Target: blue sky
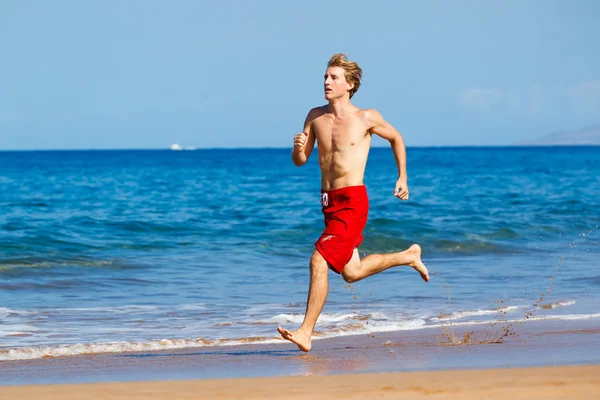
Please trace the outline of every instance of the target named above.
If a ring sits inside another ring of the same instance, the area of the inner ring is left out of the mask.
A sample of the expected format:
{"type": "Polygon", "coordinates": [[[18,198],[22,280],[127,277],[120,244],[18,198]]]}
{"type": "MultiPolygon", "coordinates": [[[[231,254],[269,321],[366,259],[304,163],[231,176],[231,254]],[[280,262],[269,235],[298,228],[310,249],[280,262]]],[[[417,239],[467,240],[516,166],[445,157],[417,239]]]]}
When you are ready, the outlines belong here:
{"type": "Polygon", "coordinates": [[[322,78],[328,58],[335,52],[345,52],[363,68],[363,84],[353,100],[359,107],[376,109],[403,134],[407,146],[504,145],[535,138],[557,131],[575,130],[600,124],[600,23],[600,2],[592,0],[566,1],[219,1],[16,1],[0,0],[0,150],[25,149],[71,149],[164,148],[175,142],[196,147],[291,147],[293,135],[300,131],[308,109],[323,104],[322,78]]]}

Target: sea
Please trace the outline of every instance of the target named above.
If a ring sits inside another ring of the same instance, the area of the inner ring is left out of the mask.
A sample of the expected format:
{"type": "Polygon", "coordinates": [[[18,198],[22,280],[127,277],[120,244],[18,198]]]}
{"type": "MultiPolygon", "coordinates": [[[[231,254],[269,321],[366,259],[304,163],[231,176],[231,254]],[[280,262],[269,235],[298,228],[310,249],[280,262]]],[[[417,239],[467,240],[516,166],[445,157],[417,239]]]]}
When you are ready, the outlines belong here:
{"type": "MultiPolygon", "coordinates": [[[[203,149],[192,151],[146,150],[93,151],[0,151],[0,361],[95,354],[244,344],[279,343],[277,325],[295,329],[303,321],[309,280],[308,262],[323,226],[320,202],[320,173],[316,155],[300,169],[291,162],[290,149],[203,149]]],[[[372,148],[364,179],[370,199],[369,219],[359,251],[361,255],[400,251],[417,242],[432,279],[426,284],[411,267],[396,267],[351,285],[330,271],[328,299],[316,328],[315,339],[407,330],[416,331],[444,327],[488,327],[492,330],[501,322],[600,320],[600,147],[456,147],[407,149],[410,200],[400,202],[393,193],[398,171],[390,148],[372,148]]]]}

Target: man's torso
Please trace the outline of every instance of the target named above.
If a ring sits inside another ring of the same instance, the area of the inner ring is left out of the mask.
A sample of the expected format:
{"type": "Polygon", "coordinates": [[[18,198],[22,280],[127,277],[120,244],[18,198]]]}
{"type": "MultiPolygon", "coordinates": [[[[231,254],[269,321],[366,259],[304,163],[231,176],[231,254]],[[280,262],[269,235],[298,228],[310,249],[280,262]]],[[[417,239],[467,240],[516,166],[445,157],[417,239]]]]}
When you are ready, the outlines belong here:
{"type": "Polygon", "coordinates": [[[332,114],[327,112],[327,106],[319,107],[319,115],[311,123],[318,145],[318,153],[321,172],[321,189],[326,190],[331,190],[349,186],[362,185],[367,160],[371,141],[371,136],[366,115],[368,111],[359,109],[341,118],[335,118],[332,114]]]}

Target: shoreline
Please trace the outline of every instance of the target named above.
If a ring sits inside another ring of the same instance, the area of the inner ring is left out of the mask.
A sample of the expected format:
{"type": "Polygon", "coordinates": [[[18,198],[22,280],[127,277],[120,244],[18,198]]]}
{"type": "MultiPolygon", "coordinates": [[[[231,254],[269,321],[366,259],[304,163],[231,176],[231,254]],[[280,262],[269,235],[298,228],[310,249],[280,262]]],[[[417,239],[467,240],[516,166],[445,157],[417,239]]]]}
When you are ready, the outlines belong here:
{"type": "Polygon", "coordinates": [[[343,336],[315,341],[313,349],[310,353],[302,353],[292,343],[261,344],[251,343],[239,345],[122,353],[111,353],[0,362],[0,388],[23,385],[182,380],[204,380],[228,378],[242,379],[306,375],[325,375],[405,372],[451,370],[473,370],[505,368],[545,367],[559,365],[583,365],[600,363],[600,320],[592,319],[583,321],[547,321],[529,322],[515,328],[515,334],[505,338],[504,342],[483,341],[476,338],[492,334],[503,334],[502,327],[491,333],[489,329],[480,329],[469,335],[470,342],[460,342],[474,327],[453,326],[452,331],[459,342],[453,345],[448,342],[448,332],[440,329],[430,331],[398,331],[356,336],[343,336]]]}
{"type": "MultiPolygon", "coordinates": [[[[5,362],[32,360],[48,358],[78,357],[83,356],[120,354],[153,353],[171,351],[201,350],[215,348],[241,346],[246,344],[261,345],[282,345],[289,344],[276,333],[272,336],[256,336],[252,337],[207,339],[201,338],[172,338],[154,339],[143,341],[124,341],[81,343],[27,347],[0,348],[0,365],[5,362]]],[[[414,333],[421,331],[428,331],[443,332],[442,336],[454,341],[460,340],[457,336],[450,337],[451,331],[472,331],[478,333],[487,333],[487,343],[493,343],[494,339],[490,333],[495,330],[495,336],[501,340],[515,333],[511,332],[518,326],[523,329],[525,325],[542,326],[549,324],[584,324],[588,321],[598,320],[597,326],[600,326],[600,313],[591,314],[548,315],[539,317],[535,315],[529,315],[525,318],[505,318],[505,314],[497,314],[502,318],[485,321],[463,321],[459,319],[440,320],[437,325],[429,325],[415,326],[408,329],[388,330],[369,332],[358,332],[348,331],[344,333],[335,335],[324,335],[316,331],[312,343],[332,340],[373,335],[403,335],[403,332],[414,333]],[[493,324],[494,328],[484,328],[493,324]]],[[[468,343],[454,343],[457,344],[481,344],[482,334],[471,337],[467,334],[468,343]]]]}

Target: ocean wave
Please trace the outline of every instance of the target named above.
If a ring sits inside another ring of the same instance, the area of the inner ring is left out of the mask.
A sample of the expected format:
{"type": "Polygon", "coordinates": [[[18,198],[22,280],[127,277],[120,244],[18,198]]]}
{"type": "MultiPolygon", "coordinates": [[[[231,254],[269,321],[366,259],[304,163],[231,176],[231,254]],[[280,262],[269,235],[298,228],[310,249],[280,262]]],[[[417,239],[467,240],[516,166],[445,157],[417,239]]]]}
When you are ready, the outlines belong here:
{"type": "MultiPolygon", "coordinates": [[[[431,321],[441,321],[439,322],[453,321],[465,318],[488,315],[498,315],[501,313],[511,313],[520,310],[525,310],[534,308],[530,305],[526,306],[509,306],[490,309],[459,311],[431,318],[431,321]]],[[[576,304],[576,300],[564,300],[551,303],[538,305],[540,309],[553,309],[561,307],[564,307],[576,304]]]]}
{"type": "Polygon", "coordinates": [[[0,327],[0,337],[13,336],[29,335],[33,332],[39,331],[39,329],[35,326],[27,324],[2,324],[0,327]]]}
{"type": "MultiPolygon", "coordinates": [[[[324,313],[319,316],[318,323],[323,324],[333,324],[346,321],[361,320],[383,321],[391,319],[386,314],[379,312],[375,312],[365,315],[358,315],[354,313],[344,313],[330,314],[324,313]]],[[[302,323],[304,319],[304,313],[300,314],[279,314],[270,318],[253,321],[251,323],[268,324],[275,324],[273,323],[284,324],[289,323],[298,324],[302,323]]]]}
{"type": "MultiPolygon", "coordinates": [[[[500,321],[497,323],[523,323],[537,321],[560,320],[584,320],[600,318],[600,312],[595,314],[577,314],[555,315],[530,316],[526,318],[509,319],[500,321]]],[[[487,325],[491,324],[489,320],[479,321],[481,320],[471,320],[473,321],[457,322],[450,323],[453,326],[487,325]]],[[[428,325],[422,328],[438,328],[444,326],[448,326],[448,324],[441,324],[437,325],[428,325]]]]}
{"type": "MultiPolygon", "coordinates": [[[[264,320],[260,320],[256,322],[271,323],[293,323],[297,324],[302,323],[304,318],[304,314],[279,314],[271,318],[264,320]]],[[[329,322],[339,322],[353,319],[357,316],[354,314],[321,314],[319,317],[318,322],[324,323],[329,322]]]]}
{"type": "MultiPolygon", "coordinates": [[[[241,345],[250,343],[257,344],[288,343],[283,338],[260,336],[256,337],[209,339],[170,339],[152,340],[141,342],[115,342],[65,345],[4,349],[0,349],[0,361],[21,360],[112,353],[149,352],[154,352],[164,350],[241,345]]],[[[315,332],[313,340],[373,333],[438,328],[447,326],[443,324],[427,324],[422,318],[405,321],[386,321],[378,323],[357,323],[342,325],[328,330],[315,332]]],[[[535,321],[558,320],[583,320],[600,318],[600,313],[594,314],[580,314],[533,316],[526,319],[515,319],[503,321],[505,323],[522,323],[535,321]]],[[[469,321],[452,323],[452,326],[462,326],[489,325],[490,321],[474,321],[469,321]]]]}
{"type": "Polygon", "coordinates": [[[528,308],[524,306],[507,306],[509,307],[482,310],[478,310],[460,311],[438,317],[434,317],[430,320],[435,321],[445,321],[456,320],[465,318],[470,317],[486,315],[492,315],[497,314],[501,312],[511,312],[520,309],[528,308]]]}
{"type": "Polygon", "coordinates": [[[22,316],[30,316],[38,314],[36,311],[26,310],[19,310],[11,309],[3,307],[0,307],[0,318],[2,318],[7,317],[11,315],[22,316]]]}
{"type": "Polygon", "coordinates": [[[553,303],[540,305],[540,308],[545,309],[552,309],[573,305],[577,302],[574,300],[564,300],[562,301],[558,301],[553,303]]]}
{"type": "Polygon", "coordinates": [[[143,342],[116,342],[85,344],[65,345],[42,347],[37,348],[33,347],[29,348],[15,348],[7,350],[0,350],[0,361],[19,360],[72,356],[111,353],[149,352],[178,349],[233,345],[245,344],[254,342],[265,343],[271,343],[284,340],[282,339],[258,337],[254,338],[250,338],[209,340],[200,338],[196,339],[170,339],[154,340],[143,342]]]}

